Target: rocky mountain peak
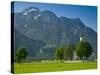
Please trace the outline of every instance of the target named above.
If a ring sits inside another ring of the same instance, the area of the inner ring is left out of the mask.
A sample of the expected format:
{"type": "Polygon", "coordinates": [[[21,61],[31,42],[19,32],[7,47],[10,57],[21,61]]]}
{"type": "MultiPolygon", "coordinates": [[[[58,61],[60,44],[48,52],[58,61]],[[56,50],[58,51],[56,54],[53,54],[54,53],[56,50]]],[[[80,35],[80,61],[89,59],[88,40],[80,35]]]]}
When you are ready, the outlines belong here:
{"type": "Polygon", "coordinates": [[[28,13],[35,12],[39,11],[39,8],[35,7],[28,7],[30,8],[26,8],[22,11],[23,13],[23,15],[27,15],[28,13]]]}
{"type": "MultiPolygon", "coordinates": [[[[96,52],[97,48],[97,42],[96,37],[97,39],[97,33],[92,29],[88,27],[84,24],[80,18],[69,18],[65,16],[58,17],[54,12],[47,10],[43,10],[42,12],[39,8],[35,7],[30,7],[25,9],[20,13],[24,13],[23,14],[17,13],[14,14],[15,18],[14,16],[14,25],[16,30],[23,35],[25,35],[22,37],[28,37],[25,40],[29,38],[32,40],[39,40],[43,42],[46,42],[44,43],[48,45],[46,45],[40,48],[44,48],[46,46],[46,49],[49,45],[53,45],[53,47],[52,48],[55,46],[55,48],[56,48],[62,45],[67,46],[68,43],[73,43],[71,44],[77,45],[79,43],[80,33],[80,32],[84,33],[84,35],[89,42],[93,48],[94,52],[96,52]]],[[[30,47],[34,45],[30,43],[30,42],[29,40],[30,46],[28,46],[29,50],[33,50],[33,47],[30,47]]],[[[22,45],[23,43],[18,42],[18,44],[22,45]]],[[[51,50],[49,47],[46,51],[51,50]]],[[[19,37],[17,36],[19,35],[15,36],[15,37],[19,37]]],[[[54,51],[55,49],[51,49],[54,51]]],[[[51,54],[53,53],[52,51],[51,54]]],[[[38,50],[37,48],[36,50],[38,50]]]]}

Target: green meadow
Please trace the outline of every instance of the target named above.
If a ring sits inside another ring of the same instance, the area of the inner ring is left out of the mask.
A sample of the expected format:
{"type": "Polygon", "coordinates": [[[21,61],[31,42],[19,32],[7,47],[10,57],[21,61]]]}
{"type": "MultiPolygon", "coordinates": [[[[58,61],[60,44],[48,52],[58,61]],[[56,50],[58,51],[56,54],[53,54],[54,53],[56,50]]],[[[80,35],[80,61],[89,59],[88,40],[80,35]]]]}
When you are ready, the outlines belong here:
{"type": "Polygon", "coordinates": [[[28,63],[16,64],[18,63],[14,64],[14,71],[16,74],[21,73],[29,73],[42,72],[48,72],[61,71],[75,70],[83,70],[92,69],[96,69],[97,67],[97,63],[95,62],[84,62],[70,63],[62,63],[58,62],[60,63],[28,63]]]}

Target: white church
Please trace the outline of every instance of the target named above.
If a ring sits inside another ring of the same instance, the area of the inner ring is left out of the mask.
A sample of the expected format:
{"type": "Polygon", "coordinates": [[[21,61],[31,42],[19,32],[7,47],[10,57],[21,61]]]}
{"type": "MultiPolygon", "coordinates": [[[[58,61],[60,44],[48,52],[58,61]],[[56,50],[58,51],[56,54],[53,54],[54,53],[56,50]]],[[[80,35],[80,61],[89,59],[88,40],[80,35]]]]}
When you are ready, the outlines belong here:
{"type": "MultiPolygon", "coordinates": [[[[86,40],[85,39],[83,34],[80,34],[80,43],[82,40],[86,40]]],[[[78,57],[75,51],[74,54],[73,60],[78,60],[78,57]]]]}
{"type": "MultiPolygon", "coordinates": [[[[88,59],[88,61],[96,61],[95,57],[95,53],[93,51],[91,55],[88,59]]],[[[83,34],[80,34],[80,42],[84,40],[86,40],[86,39],[83,34]]],[[[74,54],[73,60],[78,60],[79,58],[76,53],[75,51],[74,54]]]]}

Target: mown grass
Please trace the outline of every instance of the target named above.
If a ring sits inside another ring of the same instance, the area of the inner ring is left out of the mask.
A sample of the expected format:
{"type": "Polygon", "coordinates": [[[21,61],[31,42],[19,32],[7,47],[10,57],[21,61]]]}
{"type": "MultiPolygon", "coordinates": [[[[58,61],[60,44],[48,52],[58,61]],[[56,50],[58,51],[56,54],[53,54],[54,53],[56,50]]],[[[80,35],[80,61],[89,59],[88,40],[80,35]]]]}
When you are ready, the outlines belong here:
{"type": "Polygon", "coordinates": [[[41,72],[48,72],[61,71],[75,70],[79,70],[92,69],[96,69],[97,67],[97,63],[95,62],[82,62],[78,63],[29,63],[17,64],[17,62],[14,66],[14,69],[15,73],[28,73],[41,72]]]}

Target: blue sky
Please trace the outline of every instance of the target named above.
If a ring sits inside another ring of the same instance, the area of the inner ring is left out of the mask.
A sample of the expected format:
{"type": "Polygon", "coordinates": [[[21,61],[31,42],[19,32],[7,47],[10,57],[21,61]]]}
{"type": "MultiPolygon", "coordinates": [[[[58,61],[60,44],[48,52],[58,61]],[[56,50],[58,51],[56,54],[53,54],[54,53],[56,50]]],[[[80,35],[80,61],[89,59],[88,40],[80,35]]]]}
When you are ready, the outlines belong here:
{"type": "Polygon", "coordinates": [[[80,18],[86,26],[87,26],[95,30],[96,32],[97,30],[97,7],[95,6],[86,6],[74,5],[60,4],[44,4],[46,3],[42,4],[44,3],[40,4],[42,3],[37,3],[23,2],[15,2],[14,5],[14,11],[16,12],[20,12],[24,9],[31,6],[36,7],[37,7],[41,10],[49,10],[53,12],[58,16],[64,16],[70,18],[80,18]]]}

